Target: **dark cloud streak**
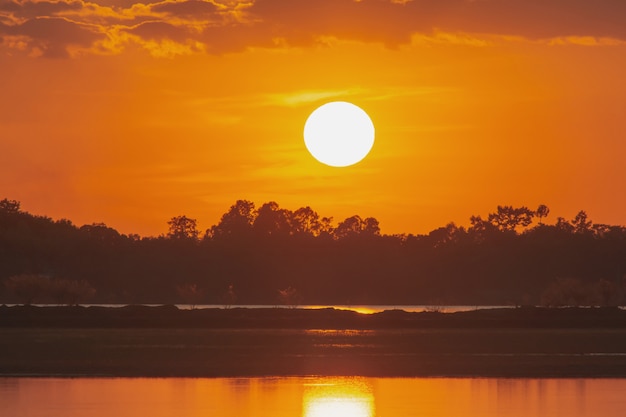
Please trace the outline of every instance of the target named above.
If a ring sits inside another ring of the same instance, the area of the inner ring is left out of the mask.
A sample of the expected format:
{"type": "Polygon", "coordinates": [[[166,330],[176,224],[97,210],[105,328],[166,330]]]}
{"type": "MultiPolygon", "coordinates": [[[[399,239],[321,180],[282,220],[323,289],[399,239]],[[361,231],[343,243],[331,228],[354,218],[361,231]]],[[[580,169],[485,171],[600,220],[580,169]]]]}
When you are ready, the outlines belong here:
{"type": "Polygon", "coordinates": [[[125,30],[129,33],[139,36],[144,39],[149,40],[161,40],[168,39],[177,42],[183,42],[190,37],[190,32],[186,28],[159,21],[150,21],[148,22],[144,22],[132,28],[125,30]]]}
{"type": "Polygon", "coordinates": [[[214,4],[209,2],[196,0],[187,0],[189,1],[173,2],[164,2],[155,4],[151,6],[151,10],[158,13],[166,13],[174,16],[195,19],[205,18],[209,15],[211,17],[221,9],[214,4]]]}
{"type": "Polygon", "coordinates": [[[81,1],[75,1],[63,2],[65,1],[53,2],[48,1],[34,2],[28,1],[20,3],[13,1],[4,3],[0,3],[0,12],[8,12],[19,18],[49,17],[58,15],[60,13],[68,11],[79,11],[85,6],[81,1]]]}
{"type": "Polygon", "coordinates": [[[210,1],[195,0],[150,2],[125,3],[97,0],[91,3],[80,0],[34,2],[13,0],[0,4],[0,35],[20,35],[29,37],[40,49],[60,51],[72,45],[88,46],[109,31],[126,32],[147,40],[195,41],[204,43],[208,52],[217,53],[240,51],[248,47],[273,47],[278,44],[304,47],[312,45],[327,37],[365,42],[377,42],[392,47],[408,43],[414,33],[431,34],[435,31],[510,36],[539,40],[571,36],[612,38],[626,41],[626,0],[415,0],[404,3],[387,0],[258,0],[237,5],[210,1]]]}
{"type": "Polygon", "coordinates": [[[490,33],[525,37],[531,39],[545,39],[554,37],[577,36],[613,37],[619,39],[626,39],[626,2],[619,0],[490,0],[469,2],[455,10],[444,20],[449,29],[478,33],[490,33]]]}
{"type": "Polygon", "coordinates": [[[322,35],[392,44],[403,43],[414,33],[429,33],[436,29],[453,32],[477,33],[523,37],[531,39],[542,39],[565,36],[600,36],[626,39],[626,1],[620,0],[437,0],[416,0],[402,4],[381,0],[365,0],[358,2],[351,0],[324,0],[318,1],[296,0],[285,2],[278,0],[257,0],[248,12],[288,37],[303,38],[322,35]]]}
{"type": "Polygon", "coordinates": [[[70,56],[67,49],[70,46],[78,46],[87,47],[102,36],[94,32],[83,25],[61,18],[38,18],[28,20],[21,24],[12,26],[4,25],[0,26],[0,34],[12,36],[24,36],[32,39],[32,46],[40,49],[44,56],[54,58],[62,58],[70,56]]]}

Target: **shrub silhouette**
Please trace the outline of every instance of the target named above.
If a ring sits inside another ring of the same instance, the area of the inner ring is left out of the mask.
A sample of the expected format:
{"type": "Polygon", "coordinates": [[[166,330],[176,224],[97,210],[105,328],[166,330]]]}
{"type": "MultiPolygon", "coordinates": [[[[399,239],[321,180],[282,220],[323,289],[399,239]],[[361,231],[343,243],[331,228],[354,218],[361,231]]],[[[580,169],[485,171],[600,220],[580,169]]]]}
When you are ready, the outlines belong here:
{"type": "Polygon", "coordinates": [[[37,301],[41,301],[43,297],[48,291],[50,280],[44,276],[36,274],[22,274],[10,277],[5,282],[5,286],[9,292],[15,296],[22,304],[29,305],[37,301]]]}
{"type": "Polygon", "coordinates": [[[71,280],[56,278],[53,279],[43,275],[37,274],[21,274],[8,278],[5,282],[5,287],[23,304],[28,305],[37,302],[52,301],[58,304],[76,305],[81,302],[85,302],[89,300],[95,295],[96,291],[86,280],[71,280]]]}

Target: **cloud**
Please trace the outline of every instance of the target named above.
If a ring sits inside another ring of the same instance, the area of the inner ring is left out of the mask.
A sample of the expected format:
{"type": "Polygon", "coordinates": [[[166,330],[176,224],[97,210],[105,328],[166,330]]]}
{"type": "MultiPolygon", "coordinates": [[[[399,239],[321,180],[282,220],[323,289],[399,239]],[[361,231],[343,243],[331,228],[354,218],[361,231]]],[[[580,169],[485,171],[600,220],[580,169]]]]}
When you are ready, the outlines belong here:
{"type": "Polygon", "coordinates": [[[54,2],[47,1],[33,2],[32,1],[20,2],[14,0],[4,3],[0,3],[0,12],[5,12],[12,15],[17,18],[24,18],[28,19],[38,17],[55,16],[67,11],[77,11],[83,8],[84,4],[80,1],[72,1],[66,2],[62,1],[54,2]]]}
{"type": "MultiPolygon", "coordinates": [[[[300,47],[322,44],[327,39],[380,43],[392,48],[402,45],[433,44],[450,44],[468,46],[489,46],[493,40],[521,39],[557,45],[605,46],[620,45],[626,40],[626,1],[620,0],[353,0],[184,0],[180,1],[168,0],[155,2],[148,0],[68,0],[54,1],[12,0],[0,4],[0,36],[25,36],[46,55],[62,55],[74,45],[88,47],[90,42],[102,49],[106,39],[125,34],[131,35],[128,39],[145,47],[148,41],[168,42],[182,46],[197,45],[191,49],[213,53],[235,52],[255,47],[269,48],[300,47]]],[[[124,50],[116,43],[115,54],[124,50]]]]}
{"type": "Polygon", "coordinates": [[[363,91],[356,89],[354,90],[340,90],[318,91],[301,91],[285,94],[276,94],[268,96],[268,102],[274,104],[284,106],[294,106],[316,102],[322,100],[333,98],[351,96],[363,91]]]}
{"type": "Polygon", "coordinates": [[[602,37],[584,36],[570,36],[566,37],[558,37],[550,39],[549,44],[552,45],[568,45],[591,46],[615,46],[626,45],[626,40],[622,40],[613,38],[602,37]]]}
{"type": "Polygon", "coordinates": [[[462,31],[478,33],[491,33],[505,35],[522,36],[531,39],[545,39],[566,36],[592,36],[626,38],[626,2],[619,0],[486,0],[469,2],[464,8],[458,8],[449,23],[462,31]]]}
{"type": "MultiPolygon", "coordinates": [[[[296,0],[285,2],[278,0],[256,0],[249,10],[249,14],[260,20],[274,32],[276,36],[284,38],[292,45],[309,45],[321,36],[368,42],[380,42],[390,45],[409,42],[412,31],[430,30],[426,14],[432,14],[433,7],[428,6],[424,13],[409,14],[406,5],[379,0],[364,0],[359,2],[352,0],[324,0],[318,1],[296,0]]],[[[432,2],[437,9],[436,2],[432,2]]]]}
{"type": "Polygon", "coordinates": [[[493,39],[489,39],[485,36],[473,36],[463,33],[447,33],[436,30],[431,34],[426,34],[416,33],[411,36],[411,45],[435,45],[440,44],[457,45],[478,47],[482,47],[491,45],[494,43],[493,39]]]}
{"type": "Polygon", "coordinates": [[[20,37],[29,39],[31,48],[38,49],[43,56],[56,58],[69,56],[69,49],[72,47],[88,47],[94,42],[102,36],[95,32],[91,27],[62,18],[42,18],[38,17],[36,18],[27,20],[23,23],[15,25],[0,25],[0,34],[12,37],[20,37]]]}
{"type": "Polygon", "coordinates": [[[580,36],[590,36],[626,39],[626,2],[621,0],[416,0],[405,2],[378,0],[322,0],[318,1],[294,0],[287,2],[280,0],[256,0],[248,12],[296,43],[308,40],[320,35],[336,36],[340,38],[379,42],[391,45],[407,42],[414,33],[428,34],[435,30],[452,33],[477,33],[514,36],[520,36],[530,39],[547,39],[555,37],[580,36]]]}
{"type": "Polygon", "coordinates": [[[178,26],[160,21],[148,21],[140,24],[132,28],[126,29],[124,32],[133,36],[130,40],[133,40],[147,51],[151,55],[155,57],[166,58],[172,58],[179,55],[187,55],[204,50],[204,45],[200,42],[193,40],[194,31],[185,26],[178,26]]]}
{"type": "Polygon", "coordinates": [[[216,4],[208,1],[194,0],[184,1],[174,2],[168,1],[155,4],[150,7],[152,11],[159,13],[164,13],[175,16],[192,20],[212,17],[226,6],[219,6],[216,4]]]}
{"type": "Polygon", "coordinates": [[[183,42],[189,38],[190,31],[183,26],[177,26],[161,21],[148,21],[140,24],[134,27],[126,29],[126,32],[136,35],[146,40],[159,40],[168,39],[177,42],[183,42]]]}

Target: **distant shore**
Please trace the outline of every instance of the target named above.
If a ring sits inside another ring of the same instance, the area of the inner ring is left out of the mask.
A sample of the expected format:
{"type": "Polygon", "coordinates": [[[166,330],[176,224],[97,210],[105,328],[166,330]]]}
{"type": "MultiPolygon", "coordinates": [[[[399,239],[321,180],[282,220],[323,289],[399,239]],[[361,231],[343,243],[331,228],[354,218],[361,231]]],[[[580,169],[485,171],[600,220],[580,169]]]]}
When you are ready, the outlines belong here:
{"type": "Polygon", "coordinates": [[[152,306],[130,305],[121,307],[81,306],[12,306],[0,305],[0,327],[74,327],[89,328],[93,327],[120,328],[233,328],[346,329],[456,328],[598,328],[626,328],[626,310],[614,307],[551,308],[533,307],[505,308],[489,308],[447,313],[430,311],[418,312],[409,312],[394,309],[370,314],[364,314],[349,310],[329,308],[311,309],[289,308],[230,308],[180,309],[173,305],[152,306]]]}
{"type": "Polygon", "coordinates": [[[56,307],[0,306],[0,376],[192,376],[197,377],[315,375],[418,376],[569,377],[626,377],[626,311],[616,308],[577,308],[555,309],[535,308],[491,309],[452,313],[388,311],[372,314],[330,309],[311,310],[297,309],[227,309],[181,310],[173,306],[152,307],[134,306],[116,308],[96,307],[56,307]]]}

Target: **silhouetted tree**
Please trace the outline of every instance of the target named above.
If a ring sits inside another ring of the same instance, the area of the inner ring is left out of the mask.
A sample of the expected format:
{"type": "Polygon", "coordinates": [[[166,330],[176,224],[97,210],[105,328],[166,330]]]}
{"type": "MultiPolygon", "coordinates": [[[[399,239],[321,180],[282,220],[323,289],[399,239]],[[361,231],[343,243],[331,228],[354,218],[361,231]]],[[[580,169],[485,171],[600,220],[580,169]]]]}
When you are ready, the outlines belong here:
{"type": "Polygon", "coordinates": [[[237,299],[237,295],[234,288],[234,285],[230,284],[225,292],[222,297],[222,301],[225,307],[225,308],[229,308],[234,304],[236,303],[237,299]]]}
{"type": "Polygon", "coordinates": [[[572,306],[591,305],[592,303],[593,296],[588,287],[586,287],[580,279],[572,278],[559,278],[552,282],[544,291],[541,296],[541,301],[543,305],[551,307],[572,306]]]}
{"type": "Polygon", "coordinates": [[[488,220],[501,231],[515,231],[518,226],[527,227],[531,223],[535,213],[526,207],[515,208],[511,206],[497,206],[497,212],[489,214],[488,220]]]}
{"type": "Polygon", "coordinates": [[[15,200],[10,200],[6,198],[0,200],[0,212],[10,213],[14,214],[20,212],[20,202],[15,200]]]}
{"type": "Polygon", "coordinates": [[[581,210],[577,214],[571,223],[573,227],[575,233],[583,234],[591,232],[592,221],[588,220],[587,221],[588,217],[585,211],[581,210]]]}
{"type": "Polygon", "coordinates": [[[168,232],[167,237],[171,239],[184,239],[197,240],[198,238],[199,232],[197,228],[197,223],[196,219],[189,218],[184,215],[172,217],[168,222],[169,229],[168,232]]]}
{"type": "Polygon", "coordinates": [[[93,298],[97,291],[86,280],[74,280],[60,279],[56,278],[49,281],[46,291],[57,304],[75,305],[86,302],[93,298]]]}
{"type": "Polygon", "coordinates": [[[562,232],[571,233],[572,233],[574,229],[572,225],[566,219],[562,217],[558,217],[555,226],[556,229],[562,232]]]}
{"type": "Polygon", "coordinates": [[[338,225],[334,231],[334,236],[337,238],[343,238],[357,235],[361,232],[363,225],[363,221],[360,216],[354,214],[354,216],[347,218],[338,224],[338,225]]]}
{"type": "Polygon", "coordinates": [[[548,216],[549,212],[550,212],[549,208],[545,205],[544,204],[540,204],[537,209],[535,213],[536,217],[538,217],[539,221],[539,224],[542,225],[542,219],[548,216]]]}
{"type": "Polygon", "coordinates": [[[597,289],[600,306],[617,306],[621,298],[620,290],[618,286],[613,282],[606,279],[601,279],[597,284],[597,289]]]}
{"type": "Polygon", "coordinates": [[[95,223],[90,225],[84,225],[79,228],[80,231],[89,237],[89,239],[95,242],[99,242],[103,244],[112,245],[120,240],[121,236],[116,230],[107,226],[103,223],[95,223]]]}
{"type": "Polygon", "coordinates": [[[74,305],[80,302],[85,302],[89,300],[95,295],[96,291],[91,284],[84,280],[71,280],[59,278],[48,278],[47,276],[36,274],[21,274],[10,278],[6,280],[5,285],[9,291],[19,299],[23,304],[31,304],[36,301],[40,302],[50,300],[60,304],[74,305]]]}
{"type": "Polygon", "coordinates": [[[465,231],[461,226],[460,228],[455,225],[456,224],[452,222],[443,227],[434,230],[429,233],[428,237],[432,243],[433,247],[438,247],[443,246],[447,244],[460,241],[465,232],[465,231]]]}
{"type": "Polygon", "coordinates": [[[20,300],[24,304],[28,305],[41,300],[48,290],[49,284],[49,278],[38,274],[22,274],[10,277],[5,282],[5,286],[7,290],[20,300]]]}
{"type": "Polygon", "coordinates": [[[56,304],[69,304],[68,298],[68,294],[70,285],[68,280],[62,279],[57,279],[48,283],[48,291],[51,297],[56,304]]]}
{"type": "Polygon", "coordinates": [[[291,213],[288,211],[280,208],[278,204],[274,202],[270,202],[262,205],[258,210],[252,226],[256,233],[268,236],[283,236],[292,234],[291,220],[291,213]]]}
{"type": "Polygon", "coordinates": [[[380,235],[380,225],[378,220],[372,217],[368,217],[363,220],[363,226],[362,233],[370,235],[376,235],[376,236],[380,235]]]}
{"type": "Polygon", "coordinates": [[[204,291],[197,286],[197,284],[187,283],[176,287],[177,295],[182,299],[184,303],[188,304],[192,309],[203,300],[204,296],[204,291]]]}
{"type": "Polygon", "coordinates": [[[322,217],[320,220],[320,225],[319,236],[330,236],[333,234],[334,228],[332,224],[334,218],[330,217],[322,217]]]}
{"type": "Polygon", "coordinates": [[[470,216],[470,223],[471,225],[467,232],[475,243],[483,243],[495,234],[495,233],[499,233],[499,229],[495,226],[489,221],[485,220],[480,216],[470,216]]]}
{"type": "Polygon", "coordinates": [[[219,223],[211,228],[210,236],[215,237],[238,236],[244,236],[249,235],[254,221],[256,217],[255,204],[246,200],[238,200],[221,218],[219,223]]]}
{"type": "Polygon", "coordinates": [[[615,281],[626,273],[626,227],[594,224],[581,215],[571,223],[560,217],[554,225],[541,225],[521,233],[511,232],[524,226],[528,217],[517,218],[502,205],[491,221],[473,215],[467,230],[450,223],[425,235],[381,235],[378,221],[372,217],[351,216],[334,228],[330,217],[321,217],[308,206],[291,212],[270,201],[256,211],[252,202],[240,200],[230,207],[201,243],[187,237],[196,236],[192,222],[175,223],[170,236],[151,237],[127,236],[99,223],[77,227],[67,220],[54,220],[20,211],[18,202],[4,199],[0,209],[0,280],[6,283],[6,290],[0,294],[0,302],[37,302],[51,300],[64,303],[72,303],[65,290],[70,283],[83,281],[99,291],[93,295],[98,302],[173,303],[181,299],[175,288],[188,284],[216,294],[215,301],[230,305],[222,294],[227,287],[244,303],[276,303],[276,288],[285,288],[288,283],[307,295],[307,301],[319,303],[422,303],[443,297],[449,303],[501,303],[520,300],[524,293],[537,302],[554,277],[568,277],[579,281],[593,302],[603,304],[624,296],[626,289],[615,281]],[[7,278],[41,270],[41,285],[19,290],[19,298],[7,278]],[[598,277],[618,286],[616,291],[598,277]]]}
{"type": "Polygon", "coordinates": [[[319,236],[322,232],[324,228],[322,220],[316,211],[307,206],[298,209],[292,213],[292,229],[295,234],[305,234],[313,236],[319,236]]]}
{"type": "Polygon", "coordinates": [[[334,231],[334,236],[339,239],[353,236],[364,235],[368,235],[372,236],[381,234],[380,233],[379,221],[371,217],[364,219],[357,215],[354,215],[341,222],[334,231]]]}
{"type": "Polygon", "coordinates": [[[287,306],[291,308],[296,308],[300,302],[300,296],[298,292],[295,288],[289,286],[286,288],[278,291],[278,299],[280,304],[287,306]]]}

